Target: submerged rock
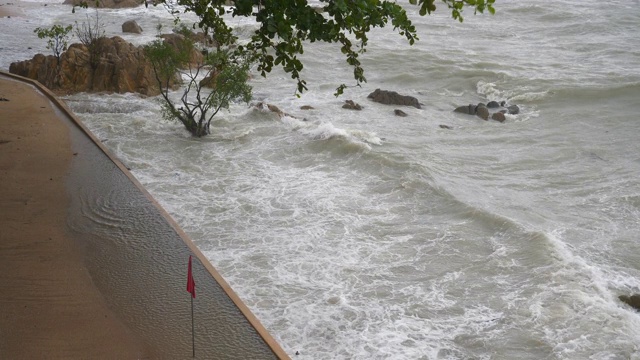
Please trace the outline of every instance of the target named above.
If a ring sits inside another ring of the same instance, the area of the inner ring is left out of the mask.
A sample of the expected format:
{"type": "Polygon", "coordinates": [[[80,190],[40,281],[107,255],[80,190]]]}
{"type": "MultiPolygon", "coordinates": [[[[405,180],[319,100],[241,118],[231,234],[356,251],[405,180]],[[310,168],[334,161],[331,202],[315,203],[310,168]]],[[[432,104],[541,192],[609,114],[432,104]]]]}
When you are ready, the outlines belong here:
{"type": "Polygon", "coordinates": [[[415,97],[409,96],[401,95],[394,91],[389,91],[377,89],[368,95],[368,98],[375,102],[386,104],[400,105],[413,106],[419,109],[422,107],[415,97]]]}
{"type": "Polygon", "coordinates": [[[471,115],[475,115],[477,106],[473,104],[470,104],[466,106],[461,106],[455,109],[454,112],[462,113],[471,115]]]}
{"type": "Polygon", "coordinates": [[[506,119],[506,118],[503,112],[497,112],[493,114],[492,115],[492,119],[500,122],[504,122],[506,119]]]}
{"type": "MultiPolygon", "coordinates": [[[[264,102],[259,102],[256,104],[252,104],[253,107],[259,110],[263,111],[267,111],[271,112],[275,114],[279,117],[281,118],[285,116],[297,119],[297,117],[283,111],[275,105],[266,103],[264,102]]],[[[303,119],[303,121],[308,121],[305,119],[303,119]]]]}
{"type": "Polygon", "coordinates": [[[399,109],[395,109],[394,112],[395,115],[398,116],[402,117],[406,117],[409,115],[403,111],[399,109]]]}
{"type": "Polygon", "coordinates": [[[471,104],[464,106],[460,106],[454,109],[454,112],[471,115],[475,115],[485,120],[492,119],[499,122],[506,122],[506,113],[514,115],[519,113],[519,107],[516,105],[511,105],[507,107],[505,101],[498,102],[496,101],[489,101],[486,105],[483,103],[478,103],[477,105],[471,104]]]}
{"type": "Polygon", "coordinates": [[[640,311],[640,294],[634,294],[630,296],[624,295],[620,295],[619,298],[621,301],[629,305],[635,309],[639,311],[640,311]]]}
{"type": "Polygon", "coordinates": [[[486,121],[489,118],[490,114],[489,110],[486,106],[482,105],[478,105],[478,106],[476,109],[476,115],[486,121]]]}
{"type": "Polygon", "coordinates": [[[341,107],[345,109],[356,110],[362,110],[362,106],[356,103],[352,100],[346,100],[344,105],[341,107]]]}

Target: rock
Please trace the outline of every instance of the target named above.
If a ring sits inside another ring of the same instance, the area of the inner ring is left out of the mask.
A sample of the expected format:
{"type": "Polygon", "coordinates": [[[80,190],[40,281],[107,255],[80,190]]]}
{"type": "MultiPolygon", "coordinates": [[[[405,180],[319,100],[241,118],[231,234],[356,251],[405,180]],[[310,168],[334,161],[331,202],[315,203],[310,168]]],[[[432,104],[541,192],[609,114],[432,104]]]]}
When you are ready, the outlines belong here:
{"type": "Polygon", "coordinates": [[[507,119],[506,118],[503,112],[495,112],[497,113],[493,113],[491,118],[494,120],[501,122],[503,122],[507,119]]]}
{"type": "Polygon", "coordinates": [[[629,305],[635,309],[640,311],[640,294],[634,294],[630,296],[622,295],[620,295],[619,298],[621,301],[629,305]]]}
{"type": "Polygon", "coordinates": [[[476,115],[484,120],[488,120],[490,113],[487,107],[480,103],[476,109],[476,115]]]}
{"type": "Polygon", "coordinates": [[[201,31],[195,33],[192,38],[195,42],[200,43],[206,46],[212,47],[216,47],[217,45],[216,41],[215,41],[211,35],[208,35],[201,31]]]}
{"type": "Polygon", "coordinates": [[[270,104],[266,104],[267,107],[269,111],[273,112],[277,114],[282,117],[283,115],[284,117],[284,112],[277,107],[277,106],[270,104]]]}
{"type": "Polygon", "coordinates": [[[452,127],[447,125],[442,124],[438,126],[443,129],[451,129],[449,130],[453,129],[452,127]]]}
{"type": "Polygon", "coordinates": [[[302,110],[312,110],[315,108],[309,105],[304,105],[299,108],[302,110]]]}
{"type": "Polygon", "coordinates": [[[80,0],[65,0],[63,4],[66,4],[75,6],[79,6],[84,3],[90,7],[106,8],[113,9],[125,8],[129,8],[138,7],[146,2],[143,0],[102,0],[96,1],[88,0],[90,1],[80,0]]]}
{"type": "MultiPolygon", "coordinates": [[[[163,34],[159,36],[161,38],[168,44],[176,49],[180,49],[181,47],[186,46],[186,39],[184,35],[180,34],[173,33],[171,34],[163,34]]],[[[189,62],[192,64],[202,64],[204,61],[204,55],[194,47],[191,51],[189,62]]]]}
{"type": "MultiPolygon", "coordinates": [[[[154,96],[160,93],[151,65],[145,58],[143,48],[135,46],[116,36],[112,38],[100,38],[96,44],[96,51],[100,56],[93,65],[90,60],[89,50],[83,44],[73,44],[60,56],[60,62],[52,55],[46,56],[39,53],[30,60],[12,63],[9,72],[33,79],[38,81],[51,90],[59,93],[94,92],[113,92],[120,93],[135,92],[150,96],[154,96]]],[[[176,78],[170,85],[176,85],[180,80],[176,78]]]]}
{"type": "Polygon", "coordinates": [[[480,102],[477,105],[471,104],[467,106],[460,106],[454,109],[454,112],[466,114],[475,115],[485,120],[488,120],[490,116],[492,119],[503,123],[506,119],[505,114],[519,114],[519,107],[516,105],[512,105],[507,108],[503,108],[507,104],[503,101],[499,103],[495,101],[491,101],[486,105],[480,102]]]}
{"type": "Polygon", "coordinates": [[[470,104],[466,106],[461,106],[455,109],[454,112],[457,112],[471,115],[475,115],[477,106],[473,104],[470,104]]]}
{"type": "Polygon", "coordinates": [[[362,110],[362,106],[356,103],[351,100],[346,100],[344,105],[341,107],[345,109],[358,110],[362,110]]]}
{"type": "Polygon", "coordinates": [[[396,92],[377,89],[375,91],[368,95],[368,98],[372,99],[372,101],[384,104],[404,105],[409,106],[413,106],[419,109],[422,107],[415,97],[401,95],[396,92]]]}
{"type": "Polygon", "coordinates": [[[210,71],[208,75],[207,75],[199,82],[200,86],[209,88],[214,89],[216,88],[216,82],[219,72],[215,71],[210,71]]]}
{"type": "MultiPolygon", "coordinates": [[[[264,111],[268,111],[272,112],[276,114],[281,118],[285,116],[298,119],[294,116],[288,113],[286,113],[274,105],[262,102],[260,102],[252,106],[258,109],[264,111]]],[[[304,122],[307,119],[303,119],[304,122]]]]}
{"type": "Polygon", "coordinates": [[[460,106],[456,108],[455,107],[454,112],[466,114],[469,114],[469,107],[467,106],[460,106]]]}
{"type": "Polygon", "coordinates": [[[128,20],[122,24],[122,32],[125,33],[129,33],[140,34],[142,33],[142,29],[137,23],[135,20],[128,20]]]}
{"type": "Polygon", "coordinates": [[[406,117],[409,115],[403,111],[399,109],[395,109],[394,112],[395,115],[398,116],[402,117],[406,117]]]}

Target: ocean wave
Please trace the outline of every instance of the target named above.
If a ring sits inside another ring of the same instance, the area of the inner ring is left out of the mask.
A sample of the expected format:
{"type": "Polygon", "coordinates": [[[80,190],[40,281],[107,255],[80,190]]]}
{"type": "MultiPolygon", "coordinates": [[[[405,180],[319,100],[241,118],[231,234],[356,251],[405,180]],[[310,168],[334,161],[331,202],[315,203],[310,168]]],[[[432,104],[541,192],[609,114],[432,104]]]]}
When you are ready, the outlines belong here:
{"type": "Polygon", "coordinates": [[[640,81],[632,82],[622,82],[613,82],[605,84],[596,84],[580,86],[569,86],[562,88],[554,89],[553,93],[554,99],[561,100],[572,99],[576,101],[587,102],[597,101],[603,103],[609,99],[618,100],[628,100],[633,101],[637,106],[640,95],[640,81]]]}
{"type": "Polygon", "coordinates": [[[108,96],[104,96],[97,94],[81,93],[63,98],[66,102],[76,114],[131,114],[138,113],[145,114],[156,109],[160,109],[160,104],[153,100],[145,99],[141,96],[133,94],[112,94],[108,96]]]}
{"type": "Polygon", "coordinates": [[[339,145],[348,150],[370,150],[372,149],[371,145],[382,145],[382,140],[374,133],[362,130],[352,130],[339,128],[328,122],[318,124],[299,128],[299,132],[313,140],[328,141],[333,140],[337,140],[339,145]]]}

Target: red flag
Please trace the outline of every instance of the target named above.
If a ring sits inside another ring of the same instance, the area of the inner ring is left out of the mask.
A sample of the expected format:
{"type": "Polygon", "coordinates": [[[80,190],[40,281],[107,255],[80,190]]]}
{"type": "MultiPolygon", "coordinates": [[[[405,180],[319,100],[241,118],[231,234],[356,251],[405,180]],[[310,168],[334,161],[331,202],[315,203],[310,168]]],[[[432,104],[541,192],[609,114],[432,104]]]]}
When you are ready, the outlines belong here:
{"type": "Polygon", "coordinates": [[[188,272],[187,287],[187,291],[192,294],[192,298],[196,298],[195,289],[195,283],[192,272],[192,257],[190,254],[188,265],[188,272]]]}

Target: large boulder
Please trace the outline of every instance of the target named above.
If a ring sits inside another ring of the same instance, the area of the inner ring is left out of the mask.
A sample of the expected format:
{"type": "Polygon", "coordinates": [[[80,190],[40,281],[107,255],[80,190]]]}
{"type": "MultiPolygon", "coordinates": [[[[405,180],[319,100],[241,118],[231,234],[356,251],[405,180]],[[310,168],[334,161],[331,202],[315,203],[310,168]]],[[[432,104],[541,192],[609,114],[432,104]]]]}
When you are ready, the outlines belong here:
{"type": "Polygon", "coordinates": [[[129,33],[140,34],[142,33],[142,29],[137,23],[135,20],[128,20],[122,24],[122,32],[125,33],[129,33]]]}
{"type": "MultiPolygon", "coordinates": [[[[137,47],[116,36],[112,38],[101,38],[96,42],[95,53],[100,56],[92,62],[89,50],[83,44],[72,44],[67,51],[60,56],[60,63],[53,55],[47,56],[38,53],[33,59],[10,64],[9,72],[39,81],[49,89],[58,93],[93,92],[113,92],[120,93],[135,92],[150,96],[158,95],[160,91],[155,78],[151,64],[145,57],[143,47],[137,47]]],[[[180,79],[176,78],[172,84],[177,83],[180,79]]]]}
{"type": "Polygon", "coordinates": [[[108,8],[113,9],[126,8],[130,8],[137,7],[145,3],[145,0],[97,0],[99,1],[91,0],[65,0],[63,4],[66,4],[76,6],[81,6],[84,2],[88,7],[108,8]]]}
{"type": "Polygon", "coordinates": [[[377,89],[367,96],[373,101],[384,104],[403,105],[409,106],[413,106],[419,109],[422,107],[415,97],[409,96],[401,95],[394,91],[389,91],[377,89]]]}

